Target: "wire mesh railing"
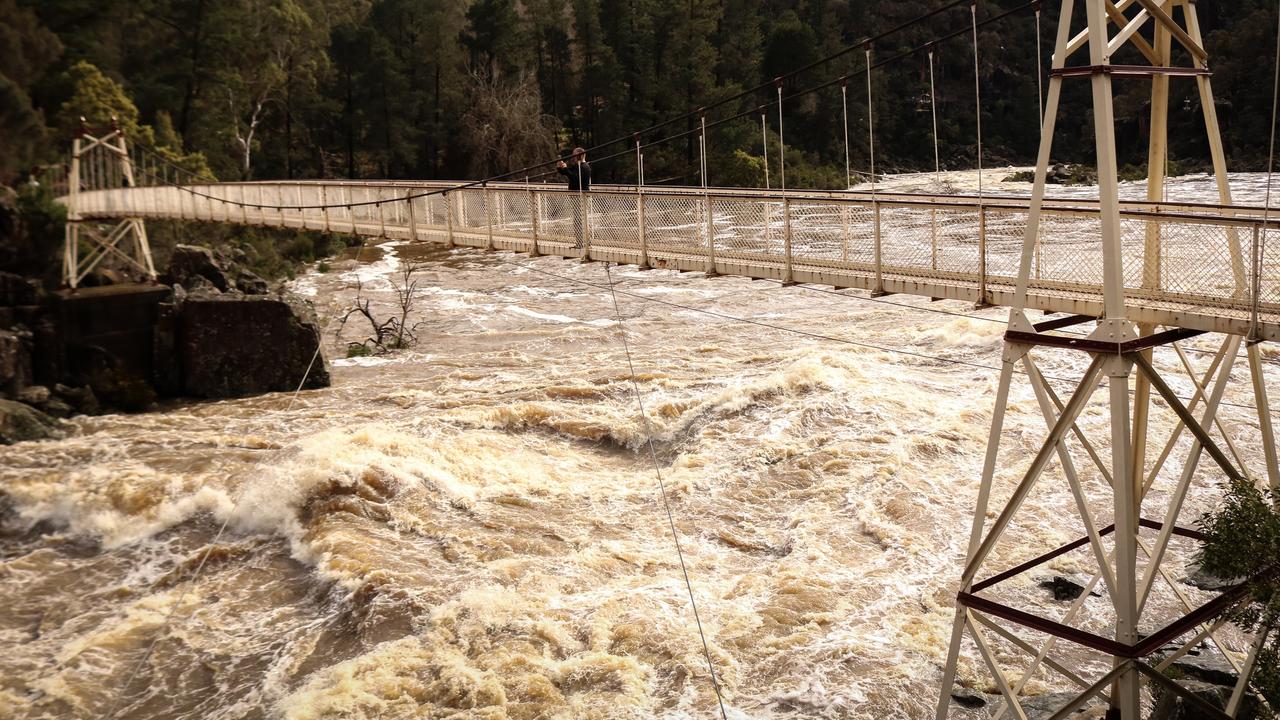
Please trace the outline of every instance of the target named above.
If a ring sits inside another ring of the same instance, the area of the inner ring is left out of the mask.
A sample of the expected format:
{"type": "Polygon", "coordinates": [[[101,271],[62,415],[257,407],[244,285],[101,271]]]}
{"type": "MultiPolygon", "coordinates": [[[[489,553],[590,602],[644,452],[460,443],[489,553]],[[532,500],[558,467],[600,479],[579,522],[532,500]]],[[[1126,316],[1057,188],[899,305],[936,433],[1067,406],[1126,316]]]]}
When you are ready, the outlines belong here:
{"type": "MultiPolygon", "coordinates": [[[[333,181],[121,186],[75,193],[73,212],[80,218],[111,217],[167,218],[250,224],[507,249],[803,281],[819,281],[893,291],[906,282],[963,284],[984,299],[992,288],[1007,290],[1016,282],[1028,214],[1026,200],[817,192],[778,192],[606,186],[583,195],[553,186],[503,183],[453,190],[443,184],[333,181]]],[[[1261,313],[1280,313],[1280,260],[1265,253],[1266,240],[1274,246],[1279,229],[1262,229],[1262,216],[1247,209],[1230,213],[1208,206],[1160,213],[1135,204],[1121,210],[1121,247],[1126,293],[1130,298],[1182,303],[1219,312],[1249,313],[1256,304],[1261,313]]],[[[1075,201],[1044,206],[1029,282],[1032,292],[1100,296],[1103,277],[1102,241],[1097,203],[1075,201]]],[[[160,180],[144,173],[143,182],[160,180]]]]}

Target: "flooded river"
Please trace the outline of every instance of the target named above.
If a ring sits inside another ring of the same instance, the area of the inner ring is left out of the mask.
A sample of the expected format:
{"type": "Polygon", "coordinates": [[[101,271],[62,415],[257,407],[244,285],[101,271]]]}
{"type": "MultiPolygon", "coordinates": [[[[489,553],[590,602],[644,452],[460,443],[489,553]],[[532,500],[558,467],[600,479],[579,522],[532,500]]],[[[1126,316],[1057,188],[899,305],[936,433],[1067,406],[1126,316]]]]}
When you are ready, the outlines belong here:
{"type": "MultiPolygon", "coordinates": [[[[387,242],[294,282],[318,306],[334,376],[329,389],[216,402],[174,403],[150,413],[77,418],[68,439],[0,448],[0,718],[521,718],[711,718],[719,716],[619,336],[625,329],[662,476],[729,718],[931,718],[988,431],[1006,311],[894,296],[873,303],[864,293],[760,281],[387,242]],[[368,329],[336,321],[358,292],[389,314],[401,267],[416,264],[416,346],[377,357],[342,358],[368,329]]],[[[993,565],[1010,565],[1082,534],[1067,484],[1054,478],[1036,489],[993,565]]],[[[1044,435],[1044,421],[1024,377],[1016,379],[995,496],[1006,497],[1044,435]]],[[[1246,365],[1241,360],[1223,412],[1246,459],[1260,458],[1246,365]]],[[[1076,552],[1010,584],[1005,595],[1052,615],[1064,607],[1036,583],[1052,574],[1080,575],[1088,557],[1076,552]]],[[[1041,367],[1064,395],[1085,366],[1081,357],[1044,352],[1041,367]]],[[[1082,426],[1106,450],[1105,391],[1085,411],[1082,426]]],[[[1203,462],[1190,513],[1209,508],[1220,490],[1203,462]]],[[[1101,521],[1109,522],[1108,493],[1097,473],[1080,466],[1101,521]]],[[[968,650],[961,681],[991,690],[979,660],[968,650]]],[[[1177,466],[1162,473],[1148,516],[1159,516],[1177,466]]],[[[1035,693],[1060,687],[1046,674],[1028,686],[1035,693]]],[[[1157,436],[1175,423],[1166,411],[1152,420],[1157,436]]],[[[1216,350],[1220,336],[1188,342],[1192,349],[1216,350]]],[[[1174,375],[1178,358],[1168,352],[1156,364],[1174,375]]]]}

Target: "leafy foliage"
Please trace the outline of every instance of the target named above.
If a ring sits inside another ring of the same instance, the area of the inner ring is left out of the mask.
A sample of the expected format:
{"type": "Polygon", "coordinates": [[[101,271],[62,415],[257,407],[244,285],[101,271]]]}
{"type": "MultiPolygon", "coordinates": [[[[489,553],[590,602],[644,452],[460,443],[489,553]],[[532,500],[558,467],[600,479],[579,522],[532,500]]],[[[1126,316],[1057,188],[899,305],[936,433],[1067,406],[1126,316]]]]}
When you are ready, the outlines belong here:
{"type": "MultiPolygon", "coordinates": [[[[903,56],[870,74],[871,111],[859,40],[903,23],[941,4],[932,0],[826,3],[789,0],[437,0],[144,0],[128,3],[87,3],[82,0],[0,0],[0,181],[11,180],[27,165],[59,158],[76,118],[114,114],[174,153],[201,153],[218,178],[367,177],[458,178],[517,167],[528,157],[547,159],[548,147],[592,146],[758,85],[762,88],[708,113],[709,121],[774,101],[771,79],[845,47],[851,52],[785,82],[787,95],[848,72],[849,160],[861,172],[870,164],[869,125],[874,118],[878,170],[931,169],[934,160],[930,105],[936,105],[942,164],[971,167],[976,160],[976,110],[968,7],[962,5],[876,42],[872,60],[903,56]],[[928,102],[929,61],[925,52],[907,52],[958,29],[957,36],[936,46],[933,67],[938,93],[928,102]],[[522,110],[488,114],[487,126],[477,106],[515,97],[522,110]]],[[[1255,169],[1265,159],[1270,98],[1256,80],[1269,75],[1276,6],[1261,0],[1195,5],[1213,63],[1217,110],[1232,168],[1255,169]]],[[[986,164],[1031,160],[1039,130],[1038,70],[1046,69],[1056,22],[1055,4],[1046,4],[1040,29],[1040,63],[1032,14],[1022,11],[979,30],[978,51],[986,164]]],[[[789,185],[839,187],[844,180],[844,129],[840,87],[832,86],[786,104],[789,185]]],[[[763,160],[759,127],[747,121],[711,131],[708,181],[717,185],[749,181],[740,153],[763,160]]],[[[1151,92],[1147,83],[1117,83],[1115,105],[1121,162],[1140,166],[1146,154],[1151,92]]],[[[1091,164],[1093,148],[1088,83],[1067,83],[1053,161],[1091,164]]],[[[1207,157],[1201,110],[1194,83],[1174,84],[1171,108],[1172,157],[1203,167],[1207,157]]],[[[673,183],[699,183],[697,141],[690,135],[646,152],[646,176],[673,183]]],[[[598,181],[629,181],[636,170],[626,155],[592,165],[598,181]]],[[[1019,0],[989,0],[979,5],[980,20],[1020,5],[1019,0]]],[[[690,119],[644,136],[647,142],[694,129],[690,119]]],[[[1124,49],[1114,61],[1137,62],[1133,49],[1124,49]]],[[[771,112],[768,133],[779,131],[771,112]]]]}
{"type": "Polygon", "coordinates": [[[394,301],[392,312],[384,317],[374,308],[372,299],[364,295],[362,283],[357,286],[357,294],[352,304],[342,315],[338,333],[354,318],[362,320],[368,325],[371,335],[359,342],[348,343],[347,357],[354,357],[384,354],[393,350],[409,348],[418,342],[417,331],[423,322],[411,322],[410,317],[414,315],[417,303],[418,279],[415,275],[424,267],[421,262],[409,261],[402,264],[399,270],[391,279],[394,301]]]}
{"type": "Polygon", "coordinates": [[[15,191],[0,187],[0,270],[43,279],[51,285],[56,283],[65,225],[66,211],[64,206],[56,202],[49,188],[30,184],[23,184],[15,191]]]}
{"type": "Polygon", "coordinates": [[[1270,491],[1261,491],[1250,482],[1235,482],[1231,487],[1222,505],[1202,518],[1202,529],[1206,536],[1198,557],[1198,563],[1203,570],[1216,577],[1248,579],[1249,598],[1230,613],[1231,620],[1250,633],[1269,633],[1266,644],[1260,653],[1252,681],[1272,703],[1280,702],[1280,495],[1270,491]]]}

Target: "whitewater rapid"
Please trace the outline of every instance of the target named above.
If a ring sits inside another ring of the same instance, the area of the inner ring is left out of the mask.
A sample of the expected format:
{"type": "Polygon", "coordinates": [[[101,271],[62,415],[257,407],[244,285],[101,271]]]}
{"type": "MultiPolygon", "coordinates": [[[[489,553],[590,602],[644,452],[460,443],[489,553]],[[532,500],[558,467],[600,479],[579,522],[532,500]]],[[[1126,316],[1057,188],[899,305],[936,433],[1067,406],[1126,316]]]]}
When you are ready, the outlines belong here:
{"type": "MultiPolygon", "coordinates": [[[[686,273],[385,242],[295,283],[317,304],[334,370],[331,388],[218,402],[172,403],[152,413],[78,418],[66,440],[15,445],[0,455],[0,718],[231,718],[710,718],[719,716],[647,445],[652,440],[717,674],[732,718],[931,718],[989,428],[1006,311],[894,296],[875,303],[863,293],[686,273]],[[404,263],[417,264],[417,346],[390,355],[344,359],[346,345],[364,339],[368,329],[337,321],[357,290],[387,313],[404,263]],[[648,422],[641,421],[620,333],[625,330],[648,422]]],[[[1065,481],[1042,482],[1012,527],[1018,541],[997,547],[992,565],[1011,564],[1082,534],[1065,481]]],[[[995,494],[1005,498],[1044,436],[1044,421],[1029,386],[1020,378],[1013,388],[995,494]]],[[[1005,596],[1053,614],[1061,610],[1038,580],[1086,572],[1088,555],[1076,552],[1006,584],[1005,596]]],[[[1246,458],[1260,456],[1243,361],[1223,412],[1246,458]]],[[[1045,352],[1040,367],[1062,394],[1085,367],[1083,358],[1045,352]]],[[[1086,408],[1081,426],[1107,448],[1104,391],[1086,408]]],[[[1202,462],[1191,513],[1213,506],[1221,484],[1202,462]]],[[[1096,470],[1080,465],[1100,522],[1109,522],[1108,492],[1096,470]]],[[[970,647],[959,673],[963,685],[994,689],[970,647]]],[[[1177,467],[1163,473],[1152,500],[1158,512],[1177,467]]],[[[1028,687],[1034,693],[1062,687],[1043,672],[1028,687]]],[[[1175,419],[1157,412],[1152,434],[1171,431],[1175,419]]],[[[1204,336],[1187,344],[1203,354],[1222,338],[1204,336]]],[[[1174,374],[1177,356],[1157,354],[1157,365],[1174,374]]],[[[1092,601],[1099,630],[1109,623],[1100,601],[1092,601]]],[[[1191,551],[1177,546],[1174,567],[1191,551]]]]}

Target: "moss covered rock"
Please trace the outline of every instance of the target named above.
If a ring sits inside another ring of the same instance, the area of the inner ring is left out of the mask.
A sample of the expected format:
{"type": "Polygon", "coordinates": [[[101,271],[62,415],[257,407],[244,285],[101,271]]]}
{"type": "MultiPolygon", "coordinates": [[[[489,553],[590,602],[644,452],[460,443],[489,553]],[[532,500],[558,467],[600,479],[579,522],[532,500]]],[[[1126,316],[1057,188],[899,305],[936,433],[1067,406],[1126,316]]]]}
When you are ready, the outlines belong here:
{"type": "Polygon", "coordinates": [[[36,409],[22,403],[6,400],[0,400],[0,443],[5,445],[26,441],[63,438],[65,434],[62,423],[36,409]]]}

